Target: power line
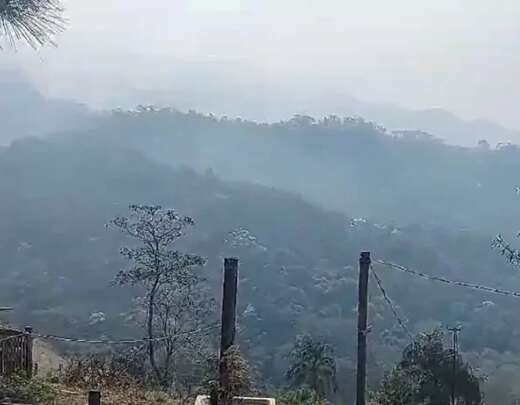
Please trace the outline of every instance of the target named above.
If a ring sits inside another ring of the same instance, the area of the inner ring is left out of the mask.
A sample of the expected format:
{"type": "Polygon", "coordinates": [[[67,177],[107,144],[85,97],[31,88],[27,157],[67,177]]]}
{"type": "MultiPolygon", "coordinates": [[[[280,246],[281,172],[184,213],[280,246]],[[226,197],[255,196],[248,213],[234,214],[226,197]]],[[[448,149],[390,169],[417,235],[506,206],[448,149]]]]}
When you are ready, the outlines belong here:
{"type": "Polygon", "coordinates": [[[499,295],[507,296],[511,296],[516,298],[520,298],[520,294],[519,292],[504,290],[497,288],[472,283],[463,281],[456,281],[450,280],[444,277],[434,276],[420,272],[392,263],[381,260],[374,260],[374,262],[411,275],[428,280],[442,283],[456,286],[466,288],[482,291],[499,295]]]}
{"type": "Polygon", "coordinates": [[[53,340],[63,342],[86,344],[113,345],[127,345],[152,342],[162,341],[182,336],[191,335],[219,328],[220,324],[213,324],[213,325],[178,333],[174,335],[158,337],[151,339],[147,338],[137,339],[106,340],[92,340],[80,338],[62,337],[62,336],[38,334],[34,333],[30,335],[34,337],[47,340],[53,340]]]}
{"type": "Polygon", "coordinates": [[[379,289],[384,299],[388,305],[395,318],[397,322],[413,343],[413,336],[410,331],[406,325],[405,321],[401,318],[393,302],[388,295],[383,285],[381,280],[372,265],[370,268],[372,274],[375,279],[379,289]]]}

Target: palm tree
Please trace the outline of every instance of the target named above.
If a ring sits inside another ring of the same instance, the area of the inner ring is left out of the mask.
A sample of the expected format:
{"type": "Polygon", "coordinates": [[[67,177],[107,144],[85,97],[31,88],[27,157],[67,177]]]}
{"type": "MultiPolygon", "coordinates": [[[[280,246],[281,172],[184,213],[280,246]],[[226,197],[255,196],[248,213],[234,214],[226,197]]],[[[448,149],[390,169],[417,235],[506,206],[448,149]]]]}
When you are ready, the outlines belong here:
{"type": "Polygon", "coordinates": [[[314,390],[323,399],[336,390],[336,365],[333,348],[329,345],[323,342],[314,339],[308,335],[304,335],[297,338],[295,345],[288,355],[291,363],[287,375],[288,380],[296,387],[307,386],[314,390]]]}
{"type": "Polygon", "coordinates": [[[62,16],[63,8],[59,0],[0,0],[0,39],[4,36],[13,47],[18,40],[24,41],[34,48],[48,44],[54,44],[52,37],[63,30],[64,26],[64,20],[62,16]]]}

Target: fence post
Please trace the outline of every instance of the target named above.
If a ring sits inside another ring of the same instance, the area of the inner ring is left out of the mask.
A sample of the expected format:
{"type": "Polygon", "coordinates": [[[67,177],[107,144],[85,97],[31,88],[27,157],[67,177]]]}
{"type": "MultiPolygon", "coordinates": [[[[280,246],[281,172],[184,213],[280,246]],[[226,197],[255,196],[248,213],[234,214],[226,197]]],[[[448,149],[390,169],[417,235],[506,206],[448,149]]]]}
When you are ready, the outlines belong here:
{"type": "Polygon", "coordinates": [[[362,252],[359,261],[359,273],[358,296],[358,337],[357,358],[356,405],[365,405],[366,373],[367,349],[367,320],[368,298],[368,286],[369,270],[371,262],[370,252],[362,252]]]}
{"type": "Polygon", "coordinates": [[[25,368],[27,373],[30,378],[33,374],[33,339],[32,335],[33,329],[31,326],[26,326],[24,330],[26,335],[25,350],[24,356],[25,358],[25,368]]]}
{"type": "Polygon", "coordinates": [[[101,405],[101,395],[100,391],[92,390],[88,392],[88,405],[101,405]]]}

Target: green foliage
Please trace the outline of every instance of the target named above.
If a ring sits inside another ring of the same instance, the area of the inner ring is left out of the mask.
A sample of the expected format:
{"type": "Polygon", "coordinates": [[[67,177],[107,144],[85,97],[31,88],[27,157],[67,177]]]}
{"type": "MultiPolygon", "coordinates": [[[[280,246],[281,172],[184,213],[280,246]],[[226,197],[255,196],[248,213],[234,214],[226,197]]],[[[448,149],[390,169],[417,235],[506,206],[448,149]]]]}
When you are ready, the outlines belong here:
{"type": "Polygon", "coordinates": [[[23,402],[46,405],[47,404],[51,404],[56,397],[56,393],[53,387],[43,380],[36,378],[29,378],[23,375],[15,375],[10,377],[3,377],[0,381],[0,399],[8,399],[17,402],[23,402]]]}
{"type": "Polygon", "coordinates": [[[480,388],[480,380],[473,373],[469,365],[463,362],[462,358],[450,349],[444,348],[444,338],[441,331],[437,330],[431,333],[419,335],[414,342],[405,349],[401,362],[385,377],[380,390],[376,396],[377,402],[382,405],[420,404],[431,405],[441,405],[450,403],[453,389],[457,403],[468,405],[481,405],[483,400],[480,388]]]}
{"type": "Polygon", "coordinates": [[[309,335],[304,335],[297,338],[296,342],[289,354],[290,367],[287,373],[287,377],[291,384],[296,387],[309,386],[321,398],[325,398],[336,390],[336,362],[334,356],[334,352],[331,346],[323,342],[314,339],[309,335]]]}
{"type": "Polygon", "coordinates": [[[290,391],[286,391],[279,394],[276,399],[278,404],[285,405],[326,405],[327,401],[321,398],[315,391],[308,387],[303,387],[298,389],[290,391]]]}
{"type": "Polygon", "coordinates": [[[374,398],[374,402],[380,405],[414,405],[417,403],[415,397],[418,389],[413,380],[409,379],[405,371],[399,367],[394,367],[385,377],[378,392],[375,393],[374,398]]]}

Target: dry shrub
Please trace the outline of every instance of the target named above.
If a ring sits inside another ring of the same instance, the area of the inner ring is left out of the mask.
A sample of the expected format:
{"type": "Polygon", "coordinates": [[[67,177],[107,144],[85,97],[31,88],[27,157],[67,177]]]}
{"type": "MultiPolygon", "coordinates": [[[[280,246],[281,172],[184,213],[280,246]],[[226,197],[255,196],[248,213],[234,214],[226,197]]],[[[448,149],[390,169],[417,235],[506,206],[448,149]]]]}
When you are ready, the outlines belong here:
{"type": "Polygon", "coordinates": [[[219,365],[221,373],[220,385],[214,384],[211,391],[211,402],[214,404],[231,405],[234,397],[248,394],[252,389],[252,380],[250,367],[246,360],[241,355],[238,346],[231,346],[225,353],[221,360],[219,365]]]}
{"type": "Polygon", "coordinates": [[[120,355],[90,355],[81,357],[77,357],[70,360],[64,372],[63,381],[67,386],[86,387],[116,387],[123,388],[131,386],[139,386],[143,385],[146,372],[144,365],[139,357],[136,358],[128,354],[120,355]]]}
{"type": "MultiPolygon", "coordinates": [[[[154,391],[141,389],[137,387],[128,387],[126,388],[103,388],[101,391],[103,405],[176,405],[193,404],[193,401],[188,402],[184,402],[173,399],[165,393],[160,391],[154,391]]],[[[53,405],[86,405],[87,390],[82,390],[72,391],[69,387],[65,387],[59,391],[59,395],[53,405]]]]}

